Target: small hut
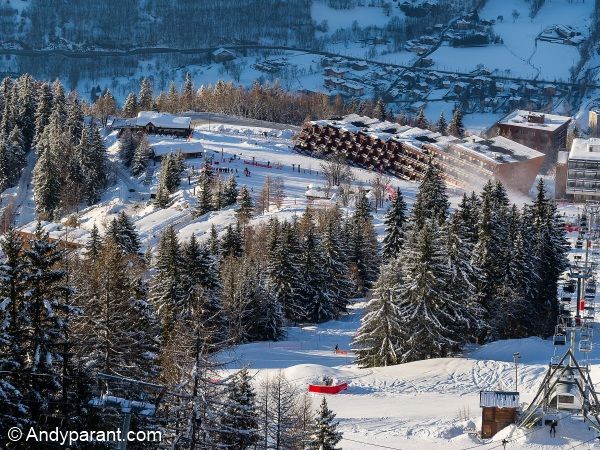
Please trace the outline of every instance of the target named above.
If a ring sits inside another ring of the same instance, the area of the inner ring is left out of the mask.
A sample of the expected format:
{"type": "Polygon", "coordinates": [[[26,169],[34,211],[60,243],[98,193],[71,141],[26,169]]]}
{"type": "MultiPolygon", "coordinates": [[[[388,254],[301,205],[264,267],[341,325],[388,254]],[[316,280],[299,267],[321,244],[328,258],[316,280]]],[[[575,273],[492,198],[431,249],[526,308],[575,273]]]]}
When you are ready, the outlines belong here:
{"type": "Polygon", "coordinates": [[[510,391],[480,391],[480,407],[482,407],[482,425],[481,436],[484,438],[491,438],[498,432],[510,424],[515,423],[519,406],[519,393],[510,391]]]}

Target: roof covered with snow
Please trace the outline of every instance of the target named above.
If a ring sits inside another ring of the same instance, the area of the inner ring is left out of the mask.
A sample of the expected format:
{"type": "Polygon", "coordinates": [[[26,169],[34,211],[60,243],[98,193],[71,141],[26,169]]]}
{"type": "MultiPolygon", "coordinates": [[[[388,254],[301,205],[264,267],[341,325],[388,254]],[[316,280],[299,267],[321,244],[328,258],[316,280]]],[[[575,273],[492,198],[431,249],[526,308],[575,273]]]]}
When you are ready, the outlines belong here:
{"type": "Polygon", "coordinates": [[[573,140],[573,141],[569,155],[569,159],[600,161],[600,138],[593,138],[587,139],[577,138],[573,140]]]}
{"type": "Polygon", "coordinates": [[[459,145],[467,148],[481,155],[499,162],[514,162],[541,157],[545,157],[543,153],[509,139],[502,136],[497,136],[490,139],[486,139],[476,136],[469,136],[462,141],[459,145]]]}
{"type": "Polygon", "coordinates": [[[161,156],[173,153],[191,154],[203,152],[204,148],[200,142],[194,141],[181,141],[181,142],[170,140],[163,140],[150,144],[153,151],[155,156],[161,156]]]}
{"type": "Polygon", "coordinates": [[[191,117],[177,116],[166,113],[162,113],[151,111],[140,111],[136,119],[136,126],[145,126],[151,123],[157,127],[164,128],[187,129],[191,126],[191,117]]]}
{"type": "Polygon", "coordinates": [[[541,130],[554,131],[571,120],[571,117],[552,114],[548,114],[524,110],[515,110],[506,116],[498,122],[499,124],[516,126],[541,130]],[[544,123],[533,122],[528,119],[533,116],[534,117],[538,117],[544,123]]]}
{"type": "Polygon", "coordinates": [[[310,123],[322,126],[331,126],[355,133],[361,133],[385,141],[392,139],[401,142],[407,142],[419,148],[425,143],[435,145],[442,149],[447,148],[450,144],[458,145],[463,149],[498,163],[511,163],[545,156],[541,152],[501,136],[497,136],[490,139],[484,139],[477,136],[470,136],[462,139],[452,136],[446,136],[434,131],[399,124],[387,121],[381,121],[377,119],[353,114],[338,119],[314,121],[310,123]]]}

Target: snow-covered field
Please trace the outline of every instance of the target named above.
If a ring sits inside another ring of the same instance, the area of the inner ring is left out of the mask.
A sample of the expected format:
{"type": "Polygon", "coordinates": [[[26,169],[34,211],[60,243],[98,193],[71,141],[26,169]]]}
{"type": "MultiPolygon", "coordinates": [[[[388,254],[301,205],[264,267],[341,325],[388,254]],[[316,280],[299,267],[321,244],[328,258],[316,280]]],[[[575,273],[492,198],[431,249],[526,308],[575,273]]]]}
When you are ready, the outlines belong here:
{"type": "Polygon", "coordinates": [[[579,61],[579,52],[576,46],[539,41],[537,37],[542,31],[554,25],[568,25],[581,32],[583,36],[588,36],[590,23],[594,2],[559,0],[546,1],[536,16],[531,20],[529,14],[531,2],[523,0],[489,0],[479,14],[482,19],[495,20],[502,15],[504,20],[493,25],[494,32],[502,38],[504,44],[465,48],[455,48],[444,45],[431,55],[437,68],[446,70],[469,71],[474,70],[478,64],[482,64],[490,70],[497,70],[499,74],[512,77],[537,78],[548,80],[568,80],[570,76],[569,69],[579,61]],[[512,11],[517,11],[520,15],[513,21],[512,11]]]}

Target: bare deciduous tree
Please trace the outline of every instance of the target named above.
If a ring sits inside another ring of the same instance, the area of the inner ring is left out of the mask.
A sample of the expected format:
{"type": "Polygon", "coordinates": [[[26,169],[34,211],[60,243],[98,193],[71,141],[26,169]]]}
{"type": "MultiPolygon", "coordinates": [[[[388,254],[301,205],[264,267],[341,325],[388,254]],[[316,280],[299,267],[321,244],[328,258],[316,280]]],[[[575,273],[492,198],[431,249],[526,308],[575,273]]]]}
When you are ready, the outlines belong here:
{"type": "Polygon", "coordinates": [[[321,164],[321,168],[327,182],[326,192],[329,197],[331,187],[340,186],[350,183],[353,179],[352,170],[344,158],[340,155],[333,155],[327,158],[327,161],[321,164]]]}

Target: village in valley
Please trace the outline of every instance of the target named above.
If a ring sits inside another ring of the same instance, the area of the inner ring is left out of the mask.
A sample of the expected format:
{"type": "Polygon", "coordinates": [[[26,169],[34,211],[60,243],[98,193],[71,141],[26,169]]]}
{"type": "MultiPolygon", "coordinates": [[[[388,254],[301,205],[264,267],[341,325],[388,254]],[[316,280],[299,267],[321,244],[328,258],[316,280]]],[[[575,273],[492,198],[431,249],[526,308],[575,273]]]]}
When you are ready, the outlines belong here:
{"type": "Polygon", "coordinates": [[[600,332],[595,332],[600,254],[600,4],[581,0],[288,0],[212,1],[183,8],[175,2],[125,0],[100,21],[97,3],[73,2],[69,21],[63,5],[49,6],[38,0],[9,0],[0,7],[0,70],[0,395],[0,449],[65,448],[231,450],[600,449],[600,332]],[[136,33],[121,32],[125,14],[136,33]],[[189,25],[205,28],[202,36],[192,35],[189,25]]]}

